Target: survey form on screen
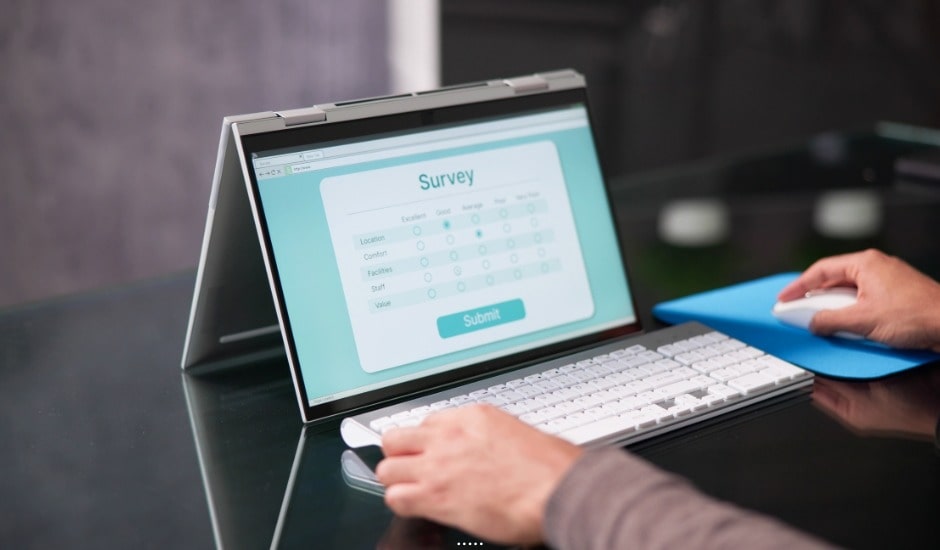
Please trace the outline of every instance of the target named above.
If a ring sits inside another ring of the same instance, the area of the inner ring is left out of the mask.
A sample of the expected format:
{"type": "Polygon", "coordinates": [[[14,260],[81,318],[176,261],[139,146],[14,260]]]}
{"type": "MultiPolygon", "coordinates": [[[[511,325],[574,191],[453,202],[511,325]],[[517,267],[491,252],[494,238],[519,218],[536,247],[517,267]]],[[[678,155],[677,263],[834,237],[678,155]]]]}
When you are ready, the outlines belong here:
{"type": "Polygon", "coordinates": [[[366,373],[379,371],[591,317],[595,310],[558,153],[554,143],[547,140],[325,178],[319,186],[361,367],[366,373]]]}

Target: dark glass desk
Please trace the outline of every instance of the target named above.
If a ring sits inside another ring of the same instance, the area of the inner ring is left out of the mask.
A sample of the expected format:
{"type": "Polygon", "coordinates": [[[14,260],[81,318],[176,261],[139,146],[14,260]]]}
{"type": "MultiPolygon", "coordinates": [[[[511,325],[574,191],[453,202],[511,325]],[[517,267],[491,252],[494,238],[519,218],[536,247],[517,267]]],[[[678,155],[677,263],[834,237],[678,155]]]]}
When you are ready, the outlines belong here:
{"type": "MultiPolygon", "coordinates": [[[[178,366],[193,283],[192,273],[0,311],[0,548],[94,547],[267,547],[275,537],[285,548],[454,547],[474,539],[424,522],[395,520],[379,497],[348,487],[339,470],[343,447],[334,422],[302,429],[284,359],[276,357],[229,371],[194,376],[181,374],[178,366]]],[[[650,327],[649,308],[659,300],[786,270],[799,270],[820,256],[875,245],[907,259],[934,277],[939,277],[940,189],[897,181],[894,160],[940,144],[935,134],[885,126],[881,133],[822,136],[798,147],[613,180],[613,195],[640,310],[650,327]],[[718,214],[716,238],[690,246],[666,213],[718,214]],[[832,196],[856,205],[862,214],[840,218],[832,196]]],[[[935,547],[940,541],[940,460],[930,441],[866,435],[847,427],[804,395],[648,442],[632,449],[656,464],[689,478],[707,493],[780,518],[797,527],[848,547],[935,547]]],[[[928,368],[881,383],[917,385],[928,368]]]]}

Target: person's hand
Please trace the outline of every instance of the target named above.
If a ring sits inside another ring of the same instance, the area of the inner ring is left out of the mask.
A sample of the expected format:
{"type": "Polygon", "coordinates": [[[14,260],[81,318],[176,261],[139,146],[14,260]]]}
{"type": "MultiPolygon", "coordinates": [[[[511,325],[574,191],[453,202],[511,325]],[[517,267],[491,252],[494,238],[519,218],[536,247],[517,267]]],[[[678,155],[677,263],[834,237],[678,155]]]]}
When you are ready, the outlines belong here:
{"type": "Polygon", "coordinates": [[[870,382],[844,382],[817,377],[814,384],[813,401],[826,412],[832,415],[842,424],[864,435],[876,435],[913,437],[932,440],[935,436],[935,430],[940,413],[940,369],[932,368],[926,370],[922,369],[896,377],[870,382]]]}
{"type": "Polygon", "coordinates": [[[824,310],[816,313],[811,322],[810,330],[820,335],[829,335],[839,331],[849,331],[897,348],[928,348],[940,352],[940,284],[921,273],[905,262],[876,250],[867,251],[825,258],[816,262],[779,293],[778,300],[787,301],[801,297],[811,290],[843,286],[857,287],[857,304],[837,310],[824,310]]]}
{"type": "Polygon", "coordinates": [[[423,517],[458,528],[493,542],[512,544],[532,544],[542,541],[542,520],[550,495],[582,451],[575,445],[543,433],[493,406],[471,405],[430,415],[419,426],[389,430],[383,437],[382,446],[386,457],[376,468],[377,478],[386,486],[385,501],[395,513],[407,517],[423,517]]]}

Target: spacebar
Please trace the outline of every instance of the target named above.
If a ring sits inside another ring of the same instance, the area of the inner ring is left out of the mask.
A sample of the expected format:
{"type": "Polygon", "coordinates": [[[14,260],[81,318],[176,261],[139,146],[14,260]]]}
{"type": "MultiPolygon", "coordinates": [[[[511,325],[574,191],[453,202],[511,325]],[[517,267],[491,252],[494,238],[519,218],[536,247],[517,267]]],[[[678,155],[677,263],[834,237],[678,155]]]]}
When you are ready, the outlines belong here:
{"type": "Polygon", "coordinates": [[[615,415],[561,432],[556,435],[573,443],[579,445],[592,442],[617,433],[627,433],[636,429],[636,422],[620,416],[615,415]]]}

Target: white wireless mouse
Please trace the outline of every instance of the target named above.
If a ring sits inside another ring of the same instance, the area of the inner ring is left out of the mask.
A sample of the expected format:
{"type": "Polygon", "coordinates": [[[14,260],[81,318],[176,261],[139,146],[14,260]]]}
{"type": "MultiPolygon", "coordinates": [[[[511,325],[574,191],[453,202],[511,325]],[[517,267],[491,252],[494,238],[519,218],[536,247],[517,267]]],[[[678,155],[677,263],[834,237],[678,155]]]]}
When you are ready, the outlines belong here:
{"type": "MultiPolygon", "coordinates": [[[[840,309],[854,305],[857,299],[857,292],[855,288],[839,287],[821,289],[808,292],[805,297],[785,302],[777,302],[771,310],[774,316],[783,323],[803,329],[808,329],[811,320],[817,311],[824,310],[840,309]]],[[[844,338],[861,339],[862,336],[848,332],[840,331],[833,335],[844,338]]]]}

